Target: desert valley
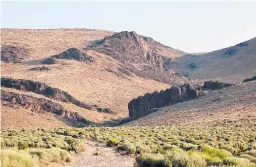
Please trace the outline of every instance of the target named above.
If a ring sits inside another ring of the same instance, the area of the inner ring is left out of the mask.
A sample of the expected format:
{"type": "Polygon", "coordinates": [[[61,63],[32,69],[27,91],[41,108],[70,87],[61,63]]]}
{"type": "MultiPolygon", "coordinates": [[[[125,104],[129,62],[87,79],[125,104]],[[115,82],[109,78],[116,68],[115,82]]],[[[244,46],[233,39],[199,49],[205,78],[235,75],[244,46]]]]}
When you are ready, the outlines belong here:
{"type": "Polygon", "coordinates": [[[95,29],[13,29],[1,28],[1,164],[5,167],[36,167],[43,166],[95,167],[192,167],[219,166],[256,167],[256,38],[249,39],[235,45],[207,53],[193,54],[167,46],[154,39],[132,31],[115,32],[95,29]]]}

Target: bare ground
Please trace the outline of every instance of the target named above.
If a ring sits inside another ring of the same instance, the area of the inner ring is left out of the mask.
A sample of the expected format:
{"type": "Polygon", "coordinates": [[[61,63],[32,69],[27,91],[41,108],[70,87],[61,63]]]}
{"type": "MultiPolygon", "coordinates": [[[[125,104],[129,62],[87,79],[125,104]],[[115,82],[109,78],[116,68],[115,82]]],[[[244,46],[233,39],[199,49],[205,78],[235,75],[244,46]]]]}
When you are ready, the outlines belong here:
{"type": "Polygon", "coordinates": [[[72,158],[72,162],[69,164],[53,164],[54,167],[132,167],[134,166],[135,158],[131,156],[121,155],[112,148],[110,147],[104,147],[106,146],[96,144],[95,142],[86,140],[85,142],[86,146],[86,151],[82,153],[76,155],[72,158]],[[97,150],[102,154],[99,155],[94,155],[94,154],[97,150]]]}

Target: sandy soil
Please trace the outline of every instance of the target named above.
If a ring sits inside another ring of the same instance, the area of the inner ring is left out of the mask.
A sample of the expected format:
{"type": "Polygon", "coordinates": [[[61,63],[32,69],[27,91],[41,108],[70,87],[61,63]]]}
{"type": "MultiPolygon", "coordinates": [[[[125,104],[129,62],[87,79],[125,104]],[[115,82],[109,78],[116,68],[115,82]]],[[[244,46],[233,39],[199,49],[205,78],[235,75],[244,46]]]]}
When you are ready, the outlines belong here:
{"type": "Polygon", "coordinates": [[[135,158],[130,156],[122,155],[121,155],[112,148],[103,146],[104,145],[99,145],[94,142],[90,141],[85,141],[86,145],[86,151],[82,153],[76,155],[72,158],[72,162],[69,164],[54,164],[53,163],[54,167],[132,167],[134,166],[135,158]],[[96,152],[97,148],[102,154],[103,155],[92,155],[96,152]]]}

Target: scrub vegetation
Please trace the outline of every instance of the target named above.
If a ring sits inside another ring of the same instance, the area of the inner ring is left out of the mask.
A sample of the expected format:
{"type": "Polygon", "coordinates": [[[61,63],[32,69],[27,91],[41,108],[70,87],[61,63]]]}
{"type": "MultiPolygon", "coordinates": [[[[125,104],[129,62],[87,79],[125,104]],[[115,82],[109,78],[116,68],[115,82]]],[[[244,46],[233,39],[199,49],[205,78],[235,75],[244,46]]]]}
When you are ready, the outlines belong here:
{"type": "Polygon", "coordinates": [[[113,147],[118,151],[126,154],[130,156],[136,156],[136,165],[140,167],[148,166],[153,167],[171,167],[169,166],[178,167],[223,166],[252,167],[256,165],[256,120],[242,119],[237,121],[232,121],[228,120],[193,124],[155,126],[131,126],[109,127],[66,128],[59,128],[49,131],[41,129],[30,131],[19,131],[11,130],[3,131],[1,135],[1,144],[3,149],[1,162],[5,166],[21,162],[26,166],[33,167],[39,164],[42,166],[49,164],[51,162],[70,162],[71,158],[70,154],[74,153],[78,153],[85,150],[82,139],[88,139],[103,143],[109,147],[113,147]]]}

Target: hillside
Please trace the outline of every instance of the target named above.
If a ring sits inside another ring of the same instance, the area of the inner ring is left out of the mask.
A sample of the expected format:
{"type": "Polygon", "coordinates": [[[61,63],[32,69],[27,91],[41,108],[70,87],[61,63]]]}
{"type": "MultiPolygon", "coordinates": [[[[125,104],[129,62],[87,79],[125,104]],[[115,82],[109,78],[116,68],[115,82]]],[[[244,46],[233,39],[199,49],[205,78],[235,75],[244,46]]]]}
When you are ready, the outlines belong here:
{"type": "MultiPolygon", "coordinates": [[[[211,79],[232,82],[241,82],[244,78],[252,76],[255,71],[254,63],[255,65],[255,38],[232,47],[208,53],[197,55],[190,55],[181,51],[164,45],[151,38],[140,35],[135,32],[129,32],[125,31],[116,33],[108,31],[84,29],[59,29],[39,30],[17,29],[2,29],[1,53],[2,55],[2,76],[17,79],[23,79],[43,83],[66,92],[79,101],[88,104],[110,109],[113,114],[95,112],[78,106],[76,109],[86,115],[90,115],[89,120],[96,122],[103,122],[107,120],[120,118],[128,115],[128,102],[137,97],[146,93],[162,90],[171,87],[171,85],[180,85],[188,81],[187,76],[191,77],[196,80],[206,80],[211,79]]],[[[23,94],[23,90],[17,92],[23,94]]]]}
{"type": "MultiPolygon", "coordinates": [[[[132,99],[147,92],[164,89],[169,87],[170,82],[181,83],[187,80],[185,77],[175,75],[173,71],[163,69],[163,64],[154,64],[153,58],[151,63],[144,58],[143,61],[140,61],[131,68],[127,68],[128,62],[124,65],[123,61],[105,53],[95,48],[87,49],[95,42],[103,39],[111,43],[111,40],[115,45],[116,41],[112,38],[128,32],[115,33],[110,31],[81,29],[59,29],[39,30],[17,29],[2,29],[2,39],[1,43],[2,53],[2,60],[1,64],[2,72],[2,77],[7,77],[15,79],[22,79],[49,85],[51,87],[59,89],[66,92],[83,103],[95,105],[105,108],[109,108],[114,113],[111,114],[89,110],[69,103],[64,103],[58,100],[56,102],[62,104],[66,108],[71,110],[77,112],[87,120],[95,122],[102,122],[123,117],[128,115],[127,103],[132,99]],[[139,69],[145,65],[152,67],[158,66],[148,73],[139,69]],[[168,78],[168,83],[157,77],[159,71],[163,72],[163,76],[168,78]]],[[[151,56],[155,50],[163,50],[156,55],[163,55],[162,51],[171,57],[179,56],[183,52],[170,48],[159,43],[150,38],[145,38],[149,52],[151,56]]],[[[3,128],[14,127],[10,125],[12,116],[7,114],[14,109],[4,105],[2,117],[4,121],[3,128]]],[[[17,107],[15,108],[21,111],[25,110],[28,113],[20,112],[14,116],[21,120],[27,117],[32,112],[28,109],[17,107]]],[[[121,35],[121,41],[120,45],[125,48],[127,44],[134,41],[121,35]]],[[[38,97],[35,93],[22,90],[14,90],[19,94],[24,94],[28,93],[33,97],[38,97]]],[[[42,116],[42,124],[34,127],[39,127],[49,119],[42,116]]],[[[136,58],[136,53],[131,53],[127,58],[136,58]]],[[[21,127],[23,127],[23,122],[15,122],[21,127]]],[[[59,123],[60,119],[53,117],[52,121],[55,120],[59,123]]],[[[144,39],[144,37],[135,34],[140,39],[144,39]]],[[[13,89],[9,90],[6,92],[13,92],[13,89]]],[[[37,113],[35,118],[41,114],[37,113]]],[[[111,45],[110,49],[115,46],[111,45]]],[[[146,51],[144,49],[138,51],[146,51]]],[[[53,127],[56,124],[52,123],[53,127]]],[[[33,124],[29,127],[32,128],[33,124]]]]}
{"type": "Polygon", "coordinates": [[[251,77],[251,76],[255,75],[256,71],[256,66],[255,68],[256,60],[256,37],[247,41],[245,41],[234,46],[229,47],[215,51],[198,55],[188,54],[181,57],[176,58],[171,69],[180,73],[188,75],[196,79],[202,79],[204,80],[215,79],[226,82],[239,83],[245,78],[251,77]]]}
{"type": "Polygon", "coordinates": [[[221,166],[254,167],[256,163],[256,140],[255,136],[256,104],[255,57],[255,38],[231,47],[208,53],[192,55],[164,45],[151,38],[139,35],[135,32],[114,32],[98,30],[80,29],[64,29],[46,30],[2,29],[1,54],[1,66],[2,70],[1,83],[1,132],[0,136],[2,151],[1,161],[5,167],[12,163],[28,165],[32,167],[43,166],[117,166],[135,166],[146,167],[188,166],[192,167],[221,166]],[[109,127],[120,123],[122,126],[109,127]],[[220,81],[204,81],[209,79],[220,81]],[[231,84],[225,82],[237,83],[231,84]]]}
{"type": "Polygon", "coordinates": [[[203,123],[218,121],[229,120],[252,119],[256,120],[256,81],[248,82],[213,91],[208,91],[204,92],[204,95],[189,101],[178,103],[161,108],[155,109],[155,111],[145,116],[139,118],[126,124],[127,125],[144,125],[142,126],[151,125],[149,126],[158,125],[186,124],[205,122],[203,123]]]}
{"type": "Polygon", "coordinates": [[[173,82],[179,80],[180,77],[176,75],[174,71],[170,70],[170,66],[172,62],[175,57],[179,57],[185,54],[185,53],[181,51],[164,45],[158,42],[151,38],[139,35],[135,31],[130,32],[124,31],[122,32],[113,34],[112,36],[108,36],[101,40],[92,41],[86,48],[86,50],[94,50],[98,52],[102,53],[115,59],[122,63],[122,70],[129,71],[134,73],[139,76],[153,79],[161,82],[170,83],[180,83],[178,82],[173,82]]]}

